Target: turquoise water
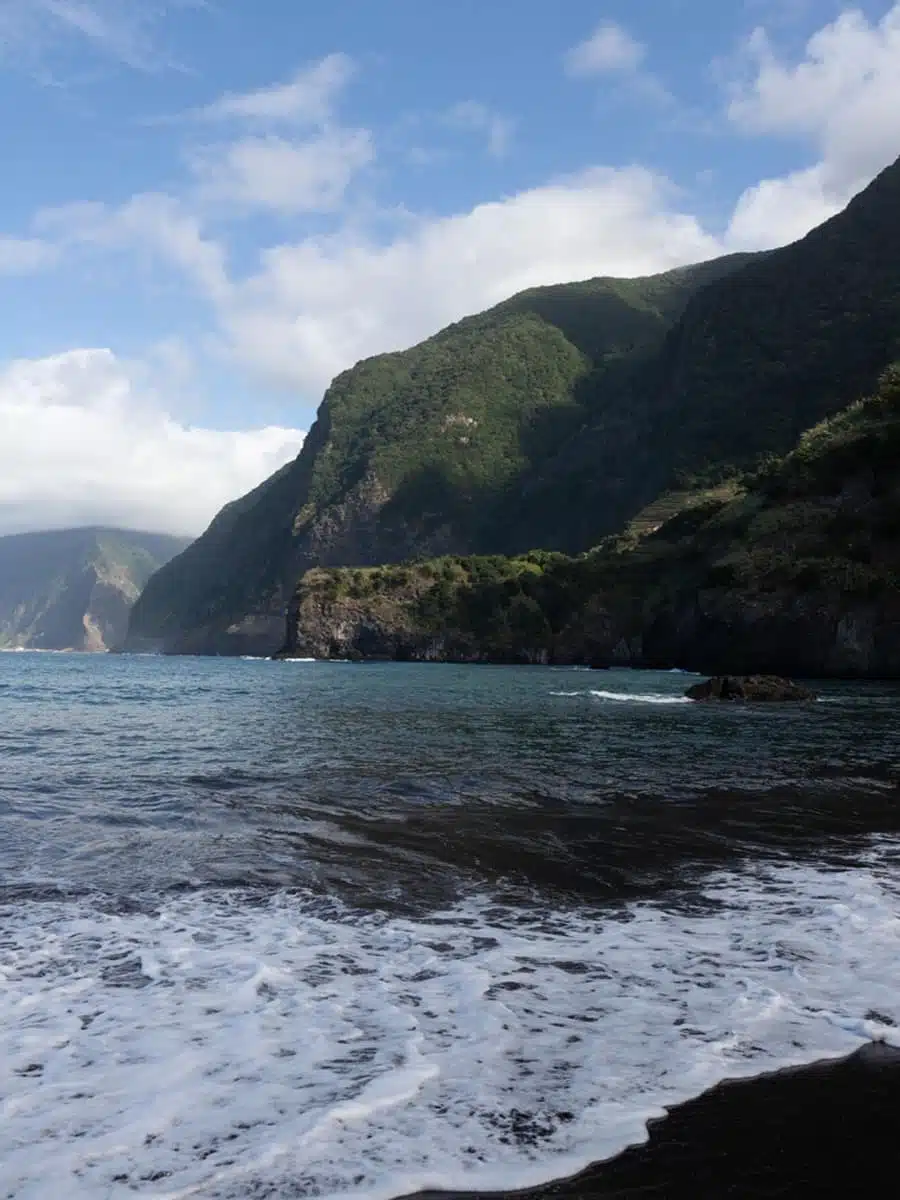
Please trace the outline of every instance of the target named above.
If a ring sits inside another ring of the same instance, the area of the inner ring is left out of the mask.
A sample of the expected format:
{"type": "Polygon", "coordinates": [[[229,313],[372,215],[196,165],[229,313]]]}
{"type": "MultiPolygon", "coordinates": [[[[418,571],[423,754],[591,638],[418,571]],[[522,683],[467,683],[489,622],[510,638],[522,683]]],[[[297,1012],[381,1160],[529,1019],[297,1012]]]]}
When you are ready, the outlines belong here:
{"type": "Polygon", "coordinates": [[[0,1118],[0,1197],[397,1195],[422,1187],[515,1187],[564,1174],[642,1137],[647,1117],[725,1076],[847,1051],[868,1037],[892,1037],[900,990],[898,689],[880,685],[826,685],[820,704],[766,708],[697,706],[682,699],[690,678],[679,674],[34,654],[0,654],[0,1118]]]}

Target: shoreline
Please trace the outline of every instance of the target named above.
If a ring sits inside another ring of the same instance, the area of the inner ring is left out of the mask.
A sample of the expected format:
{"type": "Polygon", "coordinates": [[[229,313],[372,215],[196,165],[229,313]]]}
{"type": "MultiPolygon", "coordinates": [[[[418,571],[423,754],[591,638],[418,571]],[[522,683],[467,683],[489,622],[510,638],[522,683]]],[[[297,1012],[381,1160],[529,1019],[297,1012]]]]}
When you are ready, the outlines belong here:
{"type": "Polygon", "coordinates": [[[811,1200],[829,1196],[860,1200],[893,1194],[899,1183],[889,1181],[900,1172],[900,1048],[872,1041],[844,1058],[829,1059],[737,1080],[727,1080],[648,1123],[648,1140],[570,1177],[531,1188],[502,1192],[425,1191],[408,1200],[720,1200],[724,1197],[751,1200],[811,1200]]]}
{"type": "MultiPolygon", "coordinates": [[[[812,683],[869,683],[900,684],[900,674],[890,674],[840,671],[802,672],[772,667],[765,670],[735,670],[712,666],[700,667],[623,662],[606,662],[599,664],[586,661],[537,661],[500,658],[467,658],[457,657],[435,658],[400,658],[377,655],[361,655],[354,657],[316,657],[281,650],[271,654],[251,656],[237,654],[207,655],[189,655],[185,657],[224,657],[228,658],[255,657],[273,662],[293,661],[323,663],[338,662],[361,666],[370,665],[427,666],[432,667],[453,666],[492,667],[590,671],[599,674],[621,670],[643,673],[681,674],[691,676],[742,675],[769,675],[812,683]]],[[[167,655],[163,657],[179,657],[179,654],[167,655]]]]}

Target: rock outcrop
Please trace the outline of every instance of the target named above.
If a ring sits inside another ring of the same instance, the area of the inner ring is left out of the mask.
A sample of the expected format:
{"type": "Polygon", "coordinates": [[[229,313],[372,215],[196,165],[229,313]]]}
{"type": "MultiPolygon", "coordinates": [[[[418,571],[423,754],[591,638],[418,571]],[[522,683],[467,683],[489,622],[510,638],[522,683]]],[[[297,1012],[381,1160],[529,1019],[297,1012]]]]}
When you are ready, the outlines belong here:
{"type": "Polygon", "coordinates": [[[302,579],[289,609],[286,651],[325,657],[375,657],[475,661],[577,663],[647,667],[687,667],[712,674],[900,678],[900,366],[887,370],[874,394],[806,432],[790,454],[759,471],[682,499],[662,525],[634,526],[582,557],[536,552],[516,557],[453,557],[369,570],[315,570],[302,579]]]}
{"type": "Polygon", "coordinates": [[[687,698],[695,701],[744,702],[794,702],[815,700],[816,696],[813,691],[788,679],[770,675],[734,676],[717,676],[691,687],[685,693],[687,698]]]}

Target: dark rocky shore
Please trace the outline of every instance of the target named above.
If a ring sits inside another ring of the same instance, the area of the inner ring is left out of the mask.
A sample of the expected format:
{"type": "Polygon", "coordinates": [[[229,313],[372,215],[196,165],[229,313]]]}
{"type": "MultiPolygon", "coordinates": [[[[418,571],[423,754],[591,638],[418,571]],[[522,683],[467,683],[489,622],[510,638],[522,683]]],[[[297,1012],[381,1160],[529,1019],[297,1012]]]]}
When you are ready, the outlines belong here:
{"type": "MultiPolygon", "coordinates": [[[[649,1141],[570,1179],[521,1192],[494,1195],[493,1200],[639,1200],[719,1200],[737,1198],[800,1200],[829,1197],[864,1200],[897,1194],[900,1171],[900,1050],[873,1043],[844,1059],[723,1084],[671,1111],[664,1119],[651,1123],[649,1141]]],[[[477,1195],[428,1193],[417,1200],[476,1200],[477,1195]]]]}
{"type": "Polygon", "coordinates": [[[724,702],[728,703],[759,702],[767,703],[812,701],[817,697],[812,690],[793,681],[772,675],[736,676],[718,676],[688,688],[685,694],[688,699],[701,702],[724,702]]]}

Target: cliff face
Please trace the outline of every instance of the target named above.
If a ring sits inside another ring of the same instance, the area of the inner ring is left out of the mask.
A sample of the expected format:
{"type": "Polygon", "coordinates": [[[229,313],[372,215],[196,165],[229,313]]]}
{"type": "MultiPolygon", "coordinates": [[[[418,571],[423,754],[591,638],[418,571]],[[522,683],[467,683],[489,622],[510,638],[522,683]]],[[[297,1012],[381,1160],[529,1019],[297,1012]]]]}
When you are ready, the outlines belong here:
{"type": "Polygon", "coordinates": [[[802,593],[795,591],[757,595],[733,591],[711,591],[669,613],[649,628],[633,660],[634,665],[689,665],[696,669],[714,673],[761,674],[779,673],[810,677],[900,678],[900,604],[895,597],[886,596],[874,601],[840,594],[837,590],[802,593]]]}
{"type": "MultiPolygon", "coordinates": [[[[696,290],[742,266],[751,256],[734,257],[641,280],[599,280],[528,291],[483,314],[462,321],[411,350],[366,360],[333,380],[299,457],[252,493],[224,510],[204,535],[151,581],[132,615],[128,646],[155,644],[173,652],[205,645],[213,652],[247,652],[243,634],[228,632],[282,614],[298,577],[311,566],[394,562],[418,555],[525,549],[537,531],[517,518],[523,495],[554,453],[592,418],[595,408],[619,393],[634,364],[659,351],[666,333],[696,290]]],[[[594,509],[593,531],[609,532],[618,522],[618,508],[594,509]]],[[[559,519],[552,537],[565,541],[569,524],[559,519]]],[[[279,632],[268,649],[275,650],[282,639],[279,632]]]]}
{"type": "Polygon", "coordinates": [[[807,432],[790,455],[712,489],[670,497],[589,555],[530,554],[520,558],[453,558],[376,570],[312,571],[300,582],[290,610],[286,653],[321,657],[375,657],[430,660],[575,663],[692,668],[715,672],[886,677],[900,678],[900,368],[886,373],[876,394],[807,432]],[[655,515],[669,507],[670,518],[655,526],[655,515]]]}
{"type": "Polygon", "coordinates": [[[681,668],[717,674],[789,674],[804,677],[900,679],[900,603],[896,599],[870,603],[829,593],[771,595],[762,600],[737,592],[709,592],[643,625],[638,615],[605,607],[600,597],[592,613],[582,613],[555,636],[516,637],[503,646],[484,644],[473,633],[449,627],[440,632],[419,626],[404,613],[357,603],[325,603],[306,592],[301,602],[292,610],[287,644],[281,651],[282,656],[400,661],[681,668]]]}
{"type": "Polygon", "coordinates": [[[94,652],[117,648],[124,642],[131,608],[149,577],[187,544],[187,539],[109,529],[79,529],[0,537],[0,649],[70,649],[94,652]]]}
{"type": "MultiPolygon", "coordinates": [[[[411,350],[364,361],[332,382],[298,460],[222,514],[196,545],[153,578],[132,615],[129,645],[151,642],[169,650],[204,647],[217,652],[247,652],[247,630],[274,630],[300,574],[313,566],[369,566],[437,555],[519,554],[536,545],[578,555],[625,525],[634,515],[671,487],[709,485],[771,453],[786,454],[803,430],[874,386],[879,374],[900,353],[900,169],[897,162],[839,215],[792,246],[763,255],[727,259],[642,280],[602,280],[534,290],[459,323],[411,350]]],[[[256,653],[276,648],[263,631],[251,637],[256,653]]]]}

